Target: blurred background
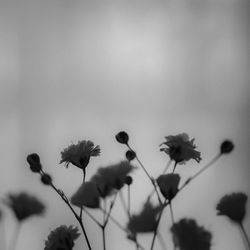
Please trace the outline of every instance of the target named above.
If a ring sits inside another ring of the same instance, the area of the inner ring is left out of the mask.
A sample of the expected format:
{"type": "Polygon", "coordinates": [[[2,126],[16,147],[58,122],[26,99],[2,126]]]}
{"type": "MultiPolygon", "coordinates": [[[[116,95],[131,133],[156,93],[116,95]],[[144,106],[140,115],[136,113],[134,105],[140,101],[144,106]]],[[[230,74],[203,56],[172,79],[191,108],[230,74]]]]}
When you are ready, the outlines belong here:
{"type": "MultiPolygon", "coordinates": [[[[117,0],[71,0],[0,0],[0,136],[1,170],[0,195],[1,199],[8,193],[24,190],[36,195],[48,205],[45,218],[33,218],[23,224],[16,250],[27,249],[42,250],[50,230],[62,224],[77,225],[70,211],[51,189],[42,185],[37,175],[30,172],[26,162],[27,153],[38,152],[44,167],[53,177],[56,185],[70,196],[78,189],[82,179],[78,169],[72,166],[67,169],[59,164],[61,151],[69,145],[83,139],[89,139],[102,148],[102,156],[92,158],[87,173],[88,180],[98,168],[124,159],[125,147],[115,141],[115,134],[121,130],[128,131],[132,145],[150,173],[156,177],[164,168],[168,160],[168,156],[159,151],[159,144],[164,141],[164,136],[186,132],[193,138],[204,160],[199,164],[193,161],[177,168],[184,180],[197,171],[218,152],[221,141],[227,138],[232,139],[236,147],[233,153],[224,157],[189,186],[173,203],[176,220],[186,217],[195,219],[213,233],[213,250],[234,249],[243,250],[244,246],[239,230],[225,218],[216,216],[215,205],[224,194],[239,191],[249,193],[249,148],[250,144],[249,117],[249,16],[250,4],[248,0],[169,0],[165,1],[117,0]]],[[[132,211],[138,213],[151,188],[143,172],[139,169],[134,174],[134,183],[132,187],[132,211]]],[[[132,243],[126,240],[125,234],[110,223],[107,229],[107,249],[134,249],[132,243]]],[[[11,213],[5,210],[4,217],[1,223],[1,250],[5,233],[9,242],[16,223],[11,213]]],[[[84,215],[87,230],[94,249],[102,249],[101,231],[84,215]]],[[[169,249],[173,248],[170,233],[171,221],[167,212],[159,228],[169,249]]],[[[126,217],[118,201],[112,214],[125,225],[126,217]]],[[[150,245],[152,234],[139,237],[144,246],[150,245]]],[[[78,238],[75,250],[83,249],[84,239],[78,238]]],[[[246,231],[250,235],[250,221],[247,215],[245,222],[246,231]]],[[[158,241],[154,249],[161,249],[158,241]]]]}

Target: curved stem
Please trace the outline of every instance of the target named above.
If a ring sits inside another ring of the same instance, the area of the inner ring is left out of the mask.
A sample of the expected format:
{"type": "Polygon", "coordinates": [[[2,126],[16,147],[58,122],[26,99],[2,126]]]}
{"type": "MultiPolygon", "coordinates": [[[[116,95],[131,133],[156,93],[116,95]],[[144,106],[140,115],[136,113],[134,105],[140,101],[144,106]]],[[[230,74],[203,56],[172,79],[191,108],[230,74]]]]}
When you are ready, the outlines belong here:
{"type": "Polygon", "coordinates": [[[243,236],[247,246],[248,250],[250,250],[250,242],[248,236],[242,223],[239,223],[239,226],[241,230],[243,236]]]}

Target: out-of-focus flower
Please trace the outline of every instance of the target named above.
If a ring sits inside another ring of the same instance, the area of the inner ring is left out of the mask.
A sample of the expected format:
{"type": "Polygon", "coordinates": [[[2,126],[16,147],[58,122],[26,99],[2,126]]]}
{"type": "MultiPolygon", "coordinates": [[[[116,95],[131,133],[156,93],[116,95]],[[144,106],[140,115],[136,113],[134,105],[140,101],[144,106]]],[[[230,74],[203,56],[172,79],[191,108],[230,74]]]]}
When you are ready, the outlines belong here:
{"type": "Polygon", "coordinates": [[[45,242],[45,246],[44,250],[72,250],[74,246],[74,242],[80,235],[80,234],[77,227],[69,226],[68,228],[66,225],[62,225],[50,232],[50,233],[47,240],[45,242]]]}
{"type": "Polygon", "coordinates": [[[128,134],[124,131],[122,131],[118,133],[115,137],[118,142],[122,144],[127,144],[129,139],[129,138],[128,134]]]}
{"type": "Polygon", "coordinates": [[[125,180],[125,184],[130,185],[132,184],[133,180],[134,179],[130,176],[126,176],[125,180]]]}
{"type": "Polygon", "coordinates": [[[46,185],[50,185],[52,183],[52,179],[50,175],[46,173],[45,173],[41,175],[41,182],[46,185]]]}
{"type": "Polygon", "coordinates": [[[71,203],[79,207],[84,206],[91,208],[99,208],[100,202],[100,198],[99,193],[96,186],[96,183],[92,182],[84,182],[76,192],[71,198],[71,203]]]}
{"type": "Polygon", "coordinates": [[[234,193],[227,195],[223,196],[222,198],[217,205],[216,208],[218,212],[218,215],[224,215],[228,217],[232,220],[236,222],[241,223],[242,222],[244,218],[246,213],[246,209],[247,195],[243,193],[239,192],[240,193],[234,193]]]}
{"type": "Polygon", "coordinates": [[[220,149],[221,154],[227,154],[231,152],[232,152],[232,151],[234,148],[234,143],[233,145],[232,141],[228,140],[226,140],[222,142],[220,149]]]}
{"type": "Polygon", "coordinates": [[[134,151],[130,150],[128,150],[125,155],[128,161],[131,161],[135,159],[136,155],[136,153],[134,151]]]}
{"type": "Polygon", "coordinates": [[[26,159],[30,166],[31,171],[37,173],[38,173],[42,170],[42,166],[40,162],[40,158],[38,154],[34,153],[30,154],[29,154],[26,159]]]}
{"type": "Polygon", "coordinates": [[[180,176],[177,174],[166,174],[164,175],[160,175],[157,179],[157,183],[163,196],[167,199],[170,200],[174,198],[178,191],[178,187],[180,180],[180,176]]]}
{"type": "Polygon", "coordinates": [[[143,233],[152,232],[156,229],[157,223],[158,214],[159,214],[161,208],[158,206],[153,206],[149,199],[148,199],[144,205],[142,210],[140,213],[136,215],[132,215],[127,225],[127,228],[130,233],[129,236],[136,236],[137,233],[143,233]]]}
{"type": "Polygon", "coordinates": [[[90,157],[93,156],[99,156],[100,154],[100,149],[99,145],[95,146],[93,142],[88,140],[88,141],[82,140],[84,141],[80,141],[76,144],[73,144],[64,149],[61,153],[61,159],[60,163],[65,163],[66,167],[68,167],[69,163],[71,163],[76,166],[84,170],[87,166],[89,162],[90,157]]]}
{"type": "Polygon", "coordinates": [[[102,167],[98,169],[97,173],[93,176],[92,177],[90,181],[96,183],[96,185],[101,197],[105,197],[112,194],[115,189],[119,189],[122,188],[125,183],[127,175],[135,169],[136,168],[127,161],[121,161],[120,163],[108,166],[109,167],[102,167]]]}
{"type": "Polygon", "coordinates": [[[167,140],[160,145],[166,145],[167,147],[159,149],[169,155],[170,159],[175,161],[177,163],[184,163],[189,160],[193,159],[199,163],[201,159],[200,152],[199,152],[195,150],[196,146],[194,144],[194,138],[190,140],[189,141],[189,136],[185,133],[184,133],[173,136],[168,136],[164,138],[167,140]]]}
{"type": "Polygon", "coordinates": [[[210,250],[211,244],[212,234],[203,227],[202,226],[198,226],[195,220],[191,219],[184,219],[186,218],[182,219],[171,227],[171,231],[173,235],[173,240],[178,249],[183,250],[210,250]]]}
{"type": "Polygon", "coordinates": [[[23,192],[19,194],[9,194],[5,200],[4,201],[4,202],[13,212],[19,222],[21,222],[26,219],[32,216],[37,215],[41,215],[45,212],[45,207],[43,203],[35,197],[23,192]]]}

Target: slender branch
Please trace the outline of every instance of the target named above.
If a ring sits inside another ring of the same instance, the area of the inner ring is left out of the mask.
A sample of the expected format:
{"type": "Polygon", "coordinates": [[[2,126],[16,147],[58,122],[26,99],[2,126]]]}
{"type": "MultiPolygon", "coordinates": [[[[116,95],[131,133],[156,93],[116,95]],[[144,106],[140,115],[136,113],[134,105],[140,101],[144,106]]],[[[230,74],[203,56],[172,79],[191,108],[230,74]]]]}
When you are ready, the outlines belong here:
{"type": "Polygon", "coordinates": [[[250,250],[250,242],[248,236],[242,223],[239,223],[240,231],[241,229],[242,234],[247,246],[247,249],[250,250]]]}
{"type": "MultiPolygon", "coordinates": [[[[80,209],[80,215],[79,216],[82,221],[82,216],[83,206],[81,206],[80,209]]],[[[85,169],[83,169],[83,179],[82,183],[86,182],[85,181],[85,177],[86,173],[85,174],[85,169]]]]}
{"type": "Polygon", "coordinates": [[[175,170],[178,163],[175,161],[175,162],[172,173],[174,173],[175,170]]]}
{"type": "Polygon", "coordinates": [[[103,246],[103,250],[106,250],[106,241],[105,232],[105,228],[106,227],[102,226],[102,234],[103,246]]]}
{"type": "Polygon", "coordinates": [[[91,219],[100,227],[102,227],[102,224],[90,213],[87,209],[83,207],[83,210],[90,218],[91,219]]]}
{"type": "MultiPolygon", "coordinates": [[[[173,208],[171,200],[170,199],[169,203],[171,218],[172,224],[174,227],[175,222],[173,208]]],[[[176,250],[176,245],[174,240],[174,250],[176,250]]]]}

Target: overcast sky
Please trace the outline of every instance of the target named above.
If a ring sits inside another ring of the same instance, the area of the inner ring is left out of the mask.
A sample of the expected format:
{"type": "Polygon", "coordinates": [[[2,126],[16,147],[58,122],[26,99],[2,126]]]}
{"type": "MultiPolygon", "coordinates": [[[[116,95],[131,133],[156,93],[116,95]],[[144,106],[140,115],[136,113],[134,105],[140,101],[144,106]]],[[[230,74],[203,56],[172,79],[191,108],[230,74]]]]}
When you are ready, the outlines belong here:
{"type": "MultiPolygon", "coordinates": [[[[249,102],[249,2],[245,0],[215,0],[133,1],[37,0],[1,1],[0,3],[0,104],[1,129],[0,133],[1,169],[0,196],[4,197],[9,191],[26,190],[39,196],[49,207],[45,218],[33,218],[23,226],[16,250],[27,249],[41,250],[50,229],[62,224],[76,224],[72,215],[52,190],[41,185],[38,178],[30,172],[25,161],[27,153],[36,152],[40,154],[45,169],[50,172],[58,186],[70,196],[79,187],[81,180],[79,170],[73,167],[66,169],[60,165],[60,151],[71,143],[83,139],[90,139],[101,146],[102,152],[100,157],[92,159],[87,174],[87,179],[100,167],[123,159],[124,147],[116,143],[114,136],[121,129],[129,132],[132,144],[150,173],[156,177],[167,163],[167,156],[159,151],[159,144],[164,141],[164,136],[185,132],[194,138],[203,160],[200,164],[190,163],[177,169],[184,179],[197,171],[218,152],[220,143],[225,138],[231,138],[236,145],[234,153],[223,158],[183,192],[174,203],[176,220],[185,217],[194,218],[213,233],[213,250],[234,249],[243,250],[244,246],[238,229],[225,218],[216,217],[215,204],[224,194],[236,191],[249,192],[249,102]]],[[[133,211],[137,212],[151,189],[142,171],[138,170],[135,175],[132,197],[133,211]]],[[[127,242],[124,234],[110,224],[107,233],[108,249],[133,249],[131,243],[127,242]]],[[[101,231],[86,217],[86,226],[95,249],[101,249],[101,231]]],[[[170,221],[167,211],[160,228],[168,246],[172,247],[169,234],[170,221]]],[[[10,237],[14,227],[14,218],[6,212],[5,224],[9,225],[6,234],[10,237]]],[[[113,214],[125,224],[126,218],[118,202],[113,214]]],[[[74,250],[82,250],[83,239],[79,239],[74,250]]],[[[150,242],[150,237],[144,235],[138,239],[145,243],[150,242]]],[[[250,223],[248,215],[244,224],[250,235],[250,223]]],[[[157,242],[155,249],[160,249],[157,242]]]]}

